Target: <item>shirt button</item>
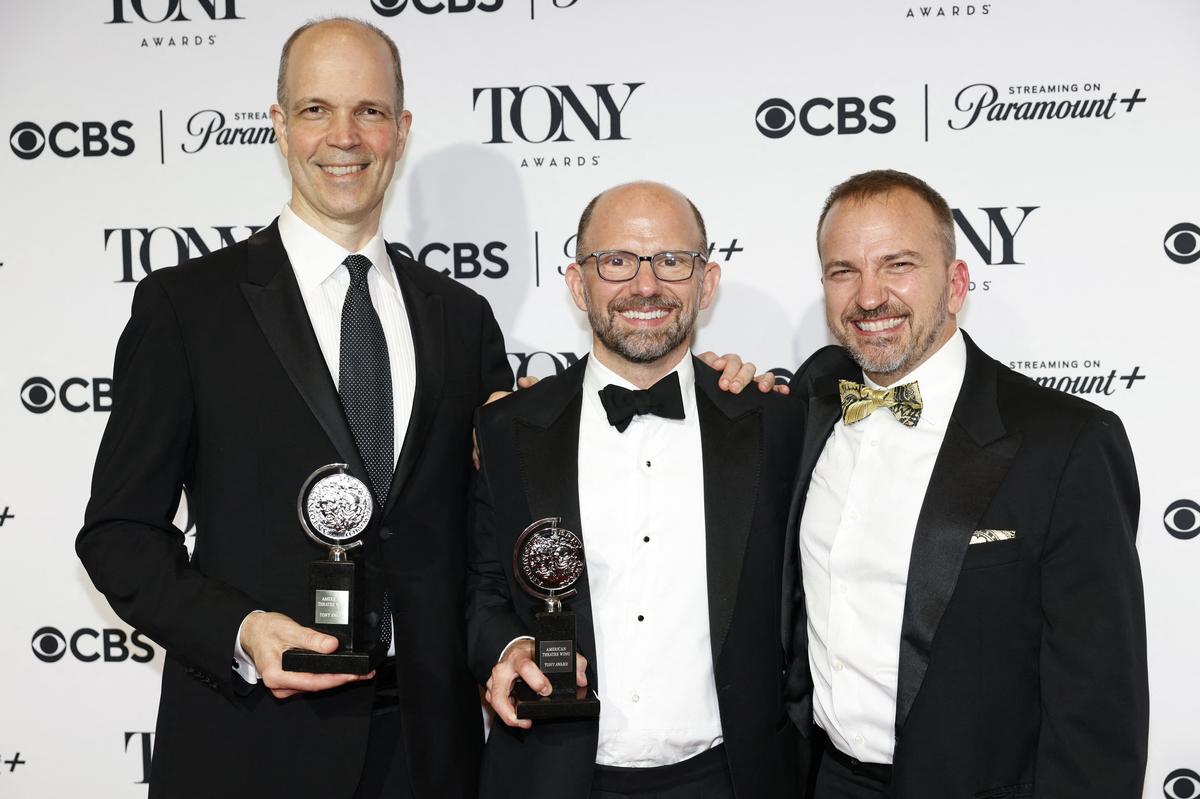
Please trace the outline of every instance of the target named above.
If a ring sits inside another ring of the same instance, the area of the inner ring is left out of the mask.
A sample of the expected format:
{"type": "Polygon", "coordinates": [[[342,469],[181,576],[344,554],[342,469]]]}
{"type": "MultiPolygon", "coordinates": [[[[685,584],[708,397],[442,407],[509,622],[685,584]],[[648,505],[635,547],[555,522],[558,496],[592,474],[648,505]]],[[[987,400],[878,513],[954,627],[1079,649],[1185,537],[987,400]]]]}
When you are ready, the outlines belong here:
{"type": "Polygon", "coordinates": [[[644,536],[643,538],[643,542],[648,542],[650,541],[650,537],[648,536],[644,536]]]}
{"type": "Polygon", "coordinates": [[[845,594],[848,593],[849,589],[847,584],[843,582],[839,586],[841,593],[845,594]]]}
{"type": "Polygon", "coordinates": [[[635,703],[641,702],[640,701],[640,695],[636,692],[632,694],[631,701],[635,703]]]}
{"type": "Polygon", "coordinates": [[[839,660],[835,661],[833,666],[834,670],[839,672],[843,670],[844,664],[839,660]]]}
{"type": "Polygon", "coordinates": [[[387,540],[391,538],[393,534],[391,528],[387,526],[382,526],[379,532],[379,538],[382,540],[387,540]]]}
{"type": "Polygon", "coordinates": [[[847,513],[848,518],[855,521],[859,520],[860,516],[858,512],[854,508],[850,508],[847,513]]]}
{"type": "Polygon", "coordinates": [[[855,735],[853,739],[855,743],[860,745],[864,743],[864,739],[862,735],[855,735]]]}
{"type": "Polygon", "coordinates": [[[637,620],[640,622],[644,621],[644,615],[640,614],[637,616],[637,620]]]}
{"type": "Polygon", "coordinates": [[[879,440],[877,439],[871,439],[869,443],[872,448],[877,448],[879,445],[879,440]]]}

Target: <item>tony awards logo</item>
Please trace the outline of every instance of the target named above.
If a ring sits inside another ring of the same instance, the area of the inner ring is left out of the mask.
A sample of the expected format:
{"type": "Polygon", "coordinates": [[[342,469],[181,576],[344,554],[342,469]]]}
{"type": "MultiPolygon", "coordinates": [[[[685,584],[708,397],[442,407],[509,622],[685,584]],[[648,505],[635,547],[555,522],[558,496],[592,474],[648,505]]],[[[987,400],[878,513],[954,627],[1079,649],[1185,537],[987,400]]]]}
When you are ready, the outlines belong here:
{"type": "Polygon", "coordinates": [[[517,539],[514,546],[513,573],[524,590],[544,603],[543,609],[535,615],[535,649],[537,665],[551,683],[552,691],[549,696],[539,696],[523,682],[518,681],[514,689],[517,718],[536,720],[558,718],[596,718],[599,714],[599,701],[593,690],[575,685],[575,654],[577,650],[576,614],[563,610],[562,601],[576,594],[574,586],[583,573],[585,564],[582,540],[573,532],[559,526],[562,518],[551,517],[539,520],[527,527],[517,539]]]}

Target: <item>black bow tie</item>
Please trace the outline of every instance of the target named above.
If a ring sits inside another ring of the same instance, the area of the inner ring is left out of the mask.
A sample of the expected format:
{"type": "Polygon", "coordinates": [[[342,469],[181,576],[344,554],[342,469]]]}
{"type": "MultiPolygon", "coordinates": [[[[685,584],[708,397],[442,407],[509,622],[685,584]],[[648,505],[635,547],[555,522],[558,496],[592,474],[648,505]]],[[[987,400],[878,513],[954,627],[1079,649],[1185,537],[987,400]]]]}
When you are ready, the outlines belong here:
{"type": "Polygon", "coordinates": [[[663,418],[676,419],[685,418],[678,373],[674,371],[646,390],[630,390],[610,383],[599,391],[599,397],[607,415],[608,421],[620,432],[624,432],[636,415],[653,414],[663,418]]]}

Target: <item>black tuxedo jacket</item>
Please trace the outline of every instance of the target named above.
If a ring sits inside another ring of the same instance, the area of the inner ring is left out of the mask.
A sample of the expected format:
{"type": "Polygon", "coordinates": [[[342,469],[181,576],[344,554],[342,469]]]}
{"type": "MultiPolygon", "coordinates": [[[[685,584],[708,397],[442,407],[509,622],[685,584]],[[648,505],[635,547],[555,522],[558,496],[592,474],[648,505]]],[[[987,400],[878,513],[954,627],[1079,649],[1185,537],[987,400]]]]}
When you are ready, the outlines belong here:
{"type": "MultiPolygon", "coordinates": [[[[254,608],[282,612],[302,622],[312,613],[307,568],[325,553],[302,532],[296,516],[297,493],[308,475],[323,464],[343,462],[362,480],[368,480],[274,223],[248,240],[176,268],[158,270],[138,284],[129,322],[117,346],[112,413],[97,456],[91,498],[76,548],[92,579],[122,618],[148,634],[166,649],[150,791],[151,797],[276,796],[350,797],[361,774],[374,690],[371,682],[280,701],[260,686],[248,687],[230,668],[238,626],[254,608]],[[171,525],[182,485],[187,487],[197,532],[190,560],[180,531],[171,525]]],[[[398,677],[408,763],[417,797],[474,797],[482,737],[478,693],[466,664],[462,622],[472,414],[491,391],[512,386],[501,334],[482,297],[392,251],[414,340],[418,372],[414,406],[387,501],[365,533],[366,619],[373,628],[385,585],[394,611],[398,677]]]]}
{"type": "MultiPolygon", "coordinates": [[[[1076,397],[1042,387],[988,357],[967,337],[966,375],[925,495],[914,538],[901,631],[892,799],[1013,797],[1137,799],[1141,794],[1147,742],[1148,700],[1143,592],[1135,541],[1140,496],[1133,458],[1121,421],[1113,414],[1076,397]],[[1013,530],[1016,538],[970,545],[972,532],[984,529],[1013,530]]],[[[836,379],[862,380],[862,373],[838,346],[821,349],[798,371],[792,389],[808,406],[805,442],[788,529],[783,638],[790,657],[787,709],[804,732],[812,725],[811,687],[797,538],[811,474],[840,412],[836,379]]]]}
{"type": "MultiPolygon", "coordinates": [[[[796,797],[796,735],[782,704],[782,652],[778,635],[783,535],[801,435],[799,406],[782,397],[749,391],[737,397],[717,389],[717,373],[695,360],[697,409],[702,443],[707,560],[708,606],[694,609],[708,615],[720,715],[729,765],[739,797],[796,797]]],[[[504,647],[515,637],[530,634],[540,603],[521,590],[511,573],[515,538],[534,520],[553,516],[582,537],[586,552],[588,529],[580,521],[577,460],[585,358],[564,373],[481,409],[476,423],[482,461],[477,487],[468,579],[468,652],[475,677],[485,682],[504,647]]],[[[536,722],[528,732],[495,723],[484,752],[482,797],[588,797],[597,747],[598,725],[593,721],[536,722]]],[[[565,603],[577,616],[580,651],[588,658],[588,682],[595,689],[603,680],[605,664],[596,662],[590,591],[585,571],[576,596],[565,603]]],[[[669,652],[657,654],[666,670],[677,668],[669,652]]],[[[663,575],[662,591],[670,590],[670,575],[663,575]]]]}

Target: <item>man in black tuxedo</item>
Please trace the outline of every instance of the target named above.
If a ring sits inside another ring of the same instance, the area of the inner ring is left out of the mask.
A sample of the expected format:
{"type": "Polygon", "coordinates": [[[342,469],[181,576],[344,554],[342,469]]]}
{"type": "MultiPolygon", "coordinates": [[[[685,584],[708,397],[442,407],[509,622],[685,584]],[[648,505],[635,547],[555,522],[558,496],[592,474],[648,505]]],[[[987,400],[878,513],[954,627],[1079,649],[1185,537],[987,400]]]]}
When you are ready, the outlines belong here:
{"type": "Polygon", "coordinates": [[[593,333],[592,352],[566,372],[482,409],[476,422],[481,459],[468,578],[468,655],[497,715],[484,755],[482,797],[661,797],[665,799],[796,796],[796,737],[783,708],[778,606],[786,515],[801,434],[799,403],[771,393],[723,394],[718,374],[690,355],[694,319],[714,298],[720,266],[708,261],[701,215],[683,195],[656,183],[633,183],[601,193],[584,211],[578,230],[578,255],[565,274],[575,304],[587,313],[593,333]],[[567,606],[577,614],[580,655],[576,680],[599,692],[600,720],[518,721],[509,694],[518,676],[536,691],[549,692],[549,684],[531,657],[534,614],[542,604],[522,591],[512,572],[515,540],[532,521],[552,517],[583,539],[587,568],[567,606]]]}
{"type": "Polygon", "coordinates": [[[924,182],[903,172],[877,171],[856,176],[832,190],[817,228],[828,325],[842,346],[822,348],[796,373],[791,392],[807,404],[806,431],[786,550],[784,613],[785,648],[789,651],[788,710],[794,722],[824,746],[816,782],[816,799],[887,796],[896,799],[1140,797],[1146,756],[1148,702],[1143,595],[1135,538],[1140,496],[1132,454],[1119,418],[1087,401],[1040,386],[986,356],[955,323],[970,286],[967,266],[955,257],[954,223],[946,201],[924,182]]]}
{"type": "Polygon", "coordinates": [[[92,495],[76,548],[92,579],[122,618],[151,636],[166,649],[150,797],[475,797],[482,732],[478,692],[467,666],[463,631],[466,530],[472,414],[491,391],[512,387],[502,336],[485,299],[388,248],[380,228],[381,207],[410,126],[395,43],[370,25],[339,19],[303,26],[286,42],[280,66],[279,99],[271,117],[292,177],[292,196],[277,221],[248,240],[142,280],[134,295],[131,319],[117,347],[113,411],[97,457],[92,495]],[[370,676],[283,672],[280,653],[289,646],[331,652],[338,641],[303,625],[313,611],[307,569],[326,552],[305,537],[296,517],[297,494],[311,472],[329,463],[343,463],[372,490],[377,507],[364,536],[366,636],[380,654],[394,653],[370,676]],[[172,520],[185,485],[197,531],[191,557],[172,520]]]}

